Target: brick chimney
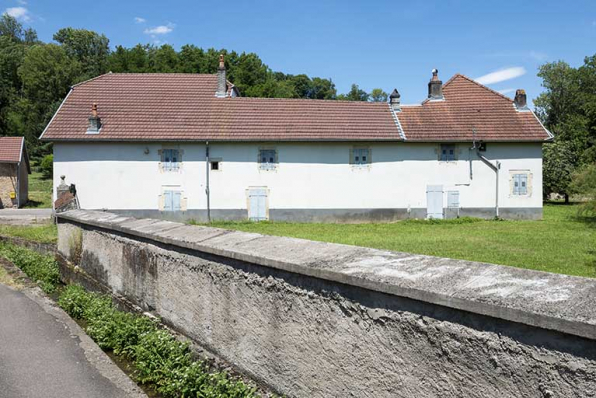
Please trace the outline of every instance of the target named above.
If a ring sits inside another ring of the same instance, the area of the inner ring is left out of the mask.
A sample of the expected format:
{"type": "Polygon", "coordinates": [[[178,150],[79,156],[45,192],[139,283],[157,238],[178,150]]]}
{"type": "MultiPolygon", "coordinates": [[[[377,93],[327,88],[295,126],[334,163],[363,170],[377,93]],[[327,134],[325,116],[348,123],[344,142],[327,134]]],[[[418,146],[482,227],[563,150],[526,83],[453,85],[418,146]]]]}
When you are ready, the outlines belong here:
{"type": "Polygon", "coordinates": [[[223,98],[227,96],[227,87],[226,72],[224,60],[224,55],[220,53],[219,61],[219,65],[217,73],[217,86],[216,97],[223,98]]]}
{"type": "Polygon", "coordinates": [[[432,77],[428,85],[428,98],[432,100],[439,100],[443,99],[442,86],[442,81],[438,77],[438,70],[433,68],[432,73],[432,77]]]}
{"type": "Polygon", "coordinates": [[[92,111],[91,115],[88,119],[88,124],[87,133],[90,134],[98,134],[102,126],[100,117],[98,116],[97,105],[96,103],[93,103],[92,107],[92,111]]]}
{"type": "Polygon", "coordinates": [[[401,97],[397,89],[394,89],[390,96],[389,95],[391,109],[396,112],[402,111],[401,110],[400,97],[401,97]]]}
{"type": "Polygon", "coordinates": [[[528,109],[527,104],[527,96],[525,90],[521,89],[517,89],[515,94],[514,103],[517,109],[520,110],[524,110],[528,109]]]}

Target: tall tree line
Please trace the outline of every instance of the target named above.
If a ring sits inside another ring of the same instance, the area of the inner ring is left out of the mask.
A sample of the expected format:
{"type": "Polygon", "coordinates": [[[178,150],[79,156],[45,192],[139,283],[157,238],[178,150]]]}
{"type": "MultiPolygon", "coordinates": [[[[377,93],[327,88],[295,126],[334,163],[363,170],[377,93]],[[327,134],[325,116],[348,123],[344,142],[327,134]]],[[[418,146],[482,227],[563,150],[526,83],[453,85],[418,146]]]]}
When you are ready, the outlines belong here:
{"type": "Polygon", "coordinates": [[[25,136],[31,156],[41,156],[51,151],[50,145],[40,145],[38,138],[72,85],[110,71],[117,73],[216,73],[220,54],[224,53],[228,77],[239,89],[243,96],[254,97],[328,99],[362,101],[387,101],[387,95],[382,89],[375,89],[369,94],[354,84],[348,93],[338,95],[335,85],[329,78],[310,77],[305,74],[292,75],[273,71],[254,53],[239,53],[225,49],[203,49],[191,44],[182,46],[178,52],[170,45],[155,46],[139,44],[131,48],[117,46],[112,52],[106,35],[83,29],[63,28],[53,35],[54,43],[42,43],[33,29],[25,29],[15,18],[4,14],[0,19],[0,136],[25,136]]]}
{"type": "Polygon", "coordinates": [[[596,171],[596,55],[585,58],[582,66],[575,68],[562,61],[547,63],[540,67],[538,76],[542,78],[545,91],[534,101],[537,113],[544,124],[555,136],[554,142],[544,146],[544,194],[558,193],[565,196],[567,202],[571,193],[587,194],[586,181],[595,181],[593,175],[596,171]]]}

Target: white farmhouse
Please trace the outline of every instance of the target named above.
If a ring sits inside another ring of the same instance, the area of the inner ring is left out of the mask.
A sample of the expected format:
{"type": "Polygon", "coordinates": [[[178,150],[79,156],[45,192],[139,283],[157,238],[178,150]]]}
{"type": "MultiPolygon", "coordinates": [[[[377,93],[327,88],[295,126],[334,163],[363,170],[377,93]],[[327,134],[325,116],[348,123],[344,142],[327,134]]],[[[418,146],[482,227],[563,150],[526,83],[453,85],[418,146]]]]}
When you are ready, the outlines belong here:
{"type": "Polygon", "coordinates": [[[393,91],[389,103],[375,103],[320,100],[243,98],[227,79],[222,61],[217,75],[185,74],[107,74],[74,86],[40,138],[54,143],[54,187],[60,183],[59,176],[64,175],[68,184],[75,184],[81,208],[103,209],[127,215],[171,219],[279,220],[326,222],[390,221],[410,218],[472,216],[491,218],[538,219],[542,217],[542,144],[552,138],[526,104],[526,93],[519,89],[514,101],[458,73],[443,85],[434,70],[427,99],[417,106],[401,105],[398,91],[393,91]]]}

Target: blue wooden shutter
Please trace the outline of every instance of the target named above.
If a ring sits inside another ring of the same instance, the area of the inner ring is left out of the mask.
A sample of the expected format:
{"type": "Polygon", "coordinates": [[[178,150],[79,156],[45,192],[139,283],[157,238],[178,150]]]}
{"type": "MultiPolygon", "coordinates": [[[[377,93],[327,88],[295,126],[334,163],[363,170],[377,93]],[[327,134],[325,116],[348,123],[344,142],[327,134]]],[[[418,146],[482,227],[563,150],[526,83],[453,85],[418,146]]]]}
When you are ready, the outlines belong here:
{"type": "Polygon", "coordinates": [[[519,192],[520,195],[527,195],[527,182],[528,178],[527,174],[523,174],[519,175],[520,179],[520,183],[519,192]]]}
{"type": "Polygon", "coordinates": [[[176,149],[172,149],[171,152],[171,170],[176,170],[178,169],[178,165],[179,151],[176,149]]]}
{"type": "Polygon", "coordinates": [[[172,207],[173,211],[180,211],[181,209],[181,192],[173,192],[172,207]]]}
{"type": "Polygon", "coordinates": [[[163,152],[163,169],[166,170],[170,170],[171,168],[171,149],[164,149],[163,152]]]}
{"type": "Polygon", "coordinates": [[[171,211],[173,210],[173,206],[172,191],[164,191],[164,211],[171,211]]]}

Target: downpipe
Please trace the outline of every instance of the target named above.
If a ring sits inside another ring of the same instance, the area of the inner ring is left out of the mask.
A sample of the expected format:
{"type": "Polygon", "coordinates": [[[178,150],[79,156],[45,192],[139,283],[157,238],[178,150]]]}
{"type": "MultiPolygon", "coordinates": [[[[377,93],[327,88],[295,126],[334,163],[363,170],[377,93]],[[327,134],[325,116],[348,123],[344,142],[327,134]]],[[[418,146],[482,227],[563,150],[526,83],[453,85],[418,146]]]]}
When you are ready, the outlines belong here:
{"type": "Polygon", "coordinates": [[[475,140],[471,149],[476,151],[476,155],[488,166],[495,172],[496,177],[495,200],[495,215],[498,219],[499,215],[499,172],[501,164],[497,159],[494,164],[483,155],[480,152],[479,148],[476,143],[475,140]]]}
{"type": "Polygon", "coordinates": [[[206,158],[206,186],[205,193],[206,191],[207,209],[207,215],[208,223],[211,223],[210,204],[210,171],[209,166],[210,162],[209,143],[210,142],[206,141],[206,150],[205,154],[206,158]]]}

